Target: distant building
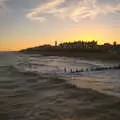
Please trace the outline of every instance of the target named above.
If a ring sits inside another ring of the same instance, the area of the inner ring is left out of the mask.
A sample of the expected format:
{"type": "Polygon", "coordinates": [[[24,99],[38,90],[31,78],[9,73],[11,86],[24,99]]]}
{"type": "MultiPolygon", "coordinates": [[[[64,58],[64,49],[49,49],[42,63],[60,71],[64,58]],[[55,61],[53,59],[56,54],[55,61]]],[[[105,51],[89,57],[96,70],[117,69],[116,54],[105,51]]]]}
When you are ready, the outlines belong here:
{"type": "Polygon", "coordinates": [[[59,45],[58,44],[56,40],[55,42],[55,46],[59,45]]]}
{"type": "Polygon", "coordinates": [[[117,44],[116,40],[115,42],[114,40],[113,45],[116,46],[117,44]]]}

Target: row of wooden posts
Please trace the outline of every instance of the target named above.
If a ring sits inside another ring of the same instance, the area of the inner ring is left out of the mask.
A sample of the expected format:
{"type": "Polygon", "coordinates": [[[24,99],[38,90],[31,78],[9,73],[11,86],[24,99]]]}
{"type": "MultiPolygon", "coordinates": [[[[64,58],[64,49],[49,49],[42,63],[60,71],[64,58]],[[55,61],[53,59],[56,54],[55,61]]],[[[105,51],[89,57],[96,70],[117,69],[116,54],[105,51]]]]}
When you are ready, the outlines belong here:
{"type": "Polygon", "coordinates": [[[74,69],[76,70],[73,69],[67,70],[67,68],[64,68],[64,72],[76,73],[80,72],[84,72],[97,71],[109,70],[116,69],[120,69],[120,65],[115,65],[117,66],[112,66],[102,67],[90,68],[82,69],[84,68],[80,69],[74,69]]]}

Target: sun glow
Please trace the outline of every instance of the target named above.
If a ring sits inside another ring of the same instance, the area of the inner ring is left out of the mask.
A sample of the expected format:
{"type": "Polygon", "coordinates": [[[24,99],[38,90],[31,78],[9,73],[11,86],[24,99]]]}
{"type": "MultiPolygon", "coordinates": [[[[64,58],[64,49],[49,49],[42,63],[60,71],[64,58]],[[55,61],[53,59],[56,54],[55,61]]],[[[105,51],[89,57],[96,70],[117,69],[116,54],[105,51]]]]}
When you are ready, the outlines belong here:
{"type": "Polygon", "coordinates": [[[82,40],[85,41],[90,41],[94,40],[98,42],[98,44],[109,43],[113,43],[113,41],[116,41],[119,45],[120,43],[120,17],[119,13],[120,9],[120,1],[118,0],[108,1],[110,0],[53,0],[32,0],[31,2],[27,2],[30,0],[21,0],[20,3],[16,0],[0,0],[0,51],[17,50],[18,50],[30,47],[39,46],[45,44],[49,44],[54,45],[54,41],[58,41],[58,43],[65,42],[82,40]]]}

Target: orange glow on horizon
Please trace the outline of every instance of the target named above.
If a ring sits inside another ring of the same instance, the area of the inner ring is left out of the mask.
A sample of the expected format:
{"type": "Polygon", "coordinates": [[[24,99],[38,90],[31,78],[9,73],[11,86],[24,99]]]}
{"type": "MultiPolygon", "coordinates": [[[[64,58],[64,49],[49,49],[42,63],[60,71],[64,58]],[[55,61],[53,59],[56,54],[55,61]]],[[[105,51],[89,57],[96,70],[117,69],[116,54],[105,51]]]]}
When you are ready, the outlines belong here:
{"type": "Polygon", "coordinates": [[[29,35],[23,35],[9,36],[3,39],[5,40],[1,41],[0,42],[0,51],[17,51],[23,49],[32,47],[37,46],[39,46],[45,44],[49,44],[54,45],[54,41],[58,41],[58,44],[64,42],[71,42],[81,40],[86,41],[90,41],[94,40],[98,42],[98,44],[111,43],[112,45],[113,41],[117,41],[117,43],[120,43],[119,40],[120,40],[120,36],[118,36],[120,33],[120,31],[115,29],[114,31],[103,27],[104,26],[95,26],[89,25],[91,26],[86,26],[82,25],[84,26],[74,26],[70,29],[71,28],[65,29],[63,29],[62,33],[61,31],[57,33],[52,34],[50,33],[45,36],[46,35],[41,36],[38,34],[31,34],[31,36],[29,35]],[[7,41],[9,42],[4,42],[7,41]]]}

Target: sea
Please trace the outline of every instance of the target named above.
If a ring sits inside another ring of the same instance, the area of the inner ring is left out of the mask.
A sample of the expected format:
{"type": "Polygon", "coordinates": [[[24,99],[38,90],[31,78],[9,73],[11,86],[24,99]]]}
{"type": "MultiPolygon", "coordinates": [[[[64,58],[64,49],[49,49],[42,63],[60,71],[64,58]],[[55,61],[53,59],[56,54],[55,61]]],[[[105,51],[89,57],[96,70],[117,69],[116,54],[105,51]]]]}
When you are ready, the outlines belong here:
{"type": "Polygon", "coordinates": [[[109,69],[97,71],[90,70],[94,68],[107,67],[111,67],[120,64],[119,61],[112,61],[92,60],[88,60],[84,58],[61,57],[57,56],[42,56],[39,54],[26,54],[18,52],[0,52],[0,120],[119,120],[120,118],[120,69],[109,69]],[[81,70],[83,72],[77,72],[81,70]]]}

